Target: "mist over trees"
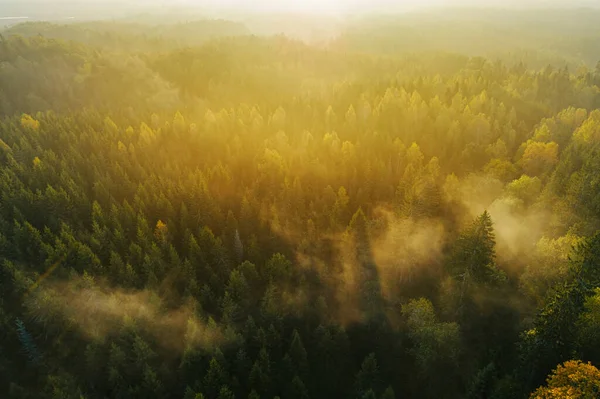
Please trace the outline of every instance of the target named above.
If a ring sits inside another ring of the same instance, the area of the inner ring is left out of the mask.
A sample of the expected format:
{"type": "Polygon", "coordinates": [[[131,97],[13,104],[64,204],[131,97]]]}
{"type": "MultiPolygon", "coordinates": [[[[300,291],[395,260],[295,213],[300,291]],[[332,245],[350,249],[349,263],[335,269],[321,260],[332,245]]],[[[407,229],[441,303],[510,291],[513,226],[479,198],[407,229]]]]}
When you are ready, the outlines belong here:
{"type": "Polygon", "coordinates": [[[464,10],[347,19],[333,27],[323,21],[297,31],[300,19],[286,27],[288,35],[276,34],[286,20],[255,30],[256,15],[246,20],[200,18],[155,20],[156,14],[117,20],[21,23],[3,29],[0,38],[0,397],[26,399],[174,398],[178,399],[293,398],[530,398],[597,397],[600,385],[600,117],[600,12],[592,10],[464,10]]]}

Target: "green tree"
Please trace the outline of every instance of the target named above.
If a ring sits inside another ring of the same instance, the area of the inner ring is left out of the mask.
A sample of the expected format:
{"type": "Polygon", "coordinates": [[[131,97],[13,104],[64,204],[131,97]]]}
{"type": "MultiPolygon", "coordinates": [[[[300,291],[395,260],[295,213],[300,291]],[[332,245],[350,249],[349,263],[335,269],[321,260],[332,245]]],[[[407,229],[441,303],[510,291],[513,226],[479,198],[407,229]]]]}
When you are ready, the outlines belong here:
{"type": "Polygon", "coordinates": [[[208,370],[205,375],[203,381],[202,385],[203,389],[203,393],[209,397],[217,397],[222,387],[227,385],[229,381],[229,377],[225,368],[217,358],[213,357],[210,362],[208,370]]]}
{"type": "Polygon", "coordinates": [[[310,397],[307,389],[304,383],[300,377],[296,376],[295,376],[292,381],[292,385],[290,395],[289,397],[295,399],[309,399],[310,397]]]}
{"type": "Polygon", "coordinates": [[[258,356],[250,372],[249,380],[251,387],[266,396],[269,395],[271,388],[271,363],[267,349],[263,347],[260,351],[258,356]]]}
{"type": "Polygon", "coordinates": [[[596,235],[580,245],[572,256],[568,276],[562,281],[550,292],[545,304],[540,310],[533,323],[533,328],[524,333],[520,347],[523,362],[520,366],[520,376],[525,382],[526,388],[533,389],[534,385],[539,385],[550,372],[555,365],[570,359],[574,353],[581,350],[577,338],[578,331],[576,327],[581,316],[585,309],[586,299],[594,294],[593,289],[600,286],[600,273],[597,268],[600,261],[600,236],[596,235]]]}
{"type": "Polygon", "coordinates": [[[356,374],[355,385],[359,397],[363,397],[371,391],[378,390],[381,384],[379,368],[375,354],[371,352],[363,361],[359,372],[356,374]]]}
{"type": "Polygon", "coordinates": [[[486,210],[482,215],[477,218],[468,229],[461,234],[453,246],[448,263],[449,271],[458,284],[457,312],[462,312],[465,302],[472,294],[472,290],[480,285],[487,286],[496,286],[506,280],[506,275],[496,266],[495,239],[492,221],[489,214],[486,210]]]}
{"type": "Polygon", "coordinates": [[[455,323],[438,322],[432,303],[426,299],[422,298],[418,300],[412,300],[407,304],[402,306],[402,313],[406,318],[409,338],[413,341],[413,348],[411,351],[415,358],[419,373],[422,375],[428,375],[435,370],[440,370],[444,368],[451,368],[456,366],[460,352],[460,341],[459,326],[455,323]]]}
{"type": "Polygon", "coordinates": [[[302,342],[300,335],[297,330],[294,330],[292,334],[292,338],[288,353],[290,357],[296,373],[305,378],[308,376],[308,358],[306,350],[302,342]]]}
{"type": "Polygon", "coordinates": [[[217,399],[235,399],[235,395],[234,394],[227,386],[223,386],[220,390],[217,399]]]}
{"type": "Polygon", "coordinates": [[[384,392],[381,397],[381,399],[394,399],[396,398],[395,393],[392,387],[390,385],[384,392]]]}

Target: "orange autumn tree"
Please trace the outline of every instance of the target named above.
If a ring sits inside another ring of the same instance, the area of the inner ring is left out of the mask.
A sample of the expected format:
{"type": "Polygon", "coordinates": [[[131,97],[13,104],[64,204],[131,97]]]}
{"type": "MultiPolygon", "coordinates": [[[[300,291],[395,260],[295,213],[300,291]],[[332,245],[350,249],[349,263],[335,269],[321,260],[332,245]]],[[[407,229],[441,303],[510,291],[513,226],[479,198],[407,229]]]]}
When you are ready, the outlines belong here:
{"type": "Polygon", "coordinates": [[[594,399],[600,397],[600,371],[590,363],[585,364],[579,361],[570,360],[559,366],[547,380],[547,386],[538,388],[535,392],[531,394],[530,399],[594,399]]]}

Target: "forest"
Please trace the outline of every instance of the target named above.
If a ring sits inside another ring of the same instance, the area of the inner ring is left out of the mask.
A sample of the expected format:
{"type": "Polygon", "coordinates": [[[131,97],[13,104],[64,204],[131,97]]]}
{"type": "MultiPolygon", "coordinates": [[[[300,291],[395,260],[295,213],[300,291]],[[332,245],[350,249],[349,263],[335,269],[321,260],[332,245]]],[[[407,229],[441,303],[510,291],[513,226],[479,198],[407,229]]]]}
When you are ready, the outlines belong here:
{"type": "Polygon", "coordinates": [[[373,399],[432,398],[499,399],[600,398],[600,171],[600,10],[560,11],[462,11],[353,20],[312,41],[286,34],[258,34],[241,22],[217,19],[154,23],[149,21],[27,22],[0,29],[0,397],[14,399],[297,399],[342,398],[373,399]]]}

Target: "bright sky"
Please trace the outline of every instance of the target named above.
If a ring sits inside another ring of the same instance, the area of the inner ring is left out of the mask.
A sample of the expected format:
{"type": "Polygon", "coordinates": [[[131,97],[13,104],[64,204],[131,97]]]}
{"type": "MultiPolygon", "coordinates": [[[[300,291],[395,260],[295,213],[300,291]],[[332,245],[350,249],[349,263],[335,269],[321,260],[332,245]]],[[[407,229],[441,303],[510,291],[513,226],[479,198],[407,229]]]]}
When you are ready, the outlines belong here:
{"type": "Polygon", "coordinates": [[[557,6],[562,7],[568,7],[589,6],[596,7],[600,6],[600,0],[0,0],[0,16],[5,16],[2,9],[4,4],[13,5],[37,3],[41,6],[49,5],[52,9],[58,6],[68,7],[69,4],[82,5],[92,5],[96,7],[109,8],[117,12],[125,7],[164,6],[175,9],[182,5],[198,7],[205,9],[215,9],[245,12],[249,11],[260,12],[296,12],[320,14],[338,14],[371,12],[382,13],[391,13],[419,8],[428,8],[438,6],[517,7],[557,6]]]}
{"type": "Polygon", "coordinates": [[[562,7],[577,6],[596,6],[600,5],[600,0],[136,0],[140,2],[148,1],[168,3],[181,2],[188,4],[213,8],[261,11],[296,11],[320,13],[339,13],[368,11],[389,12],[420,8],[426,8],[438,6],[472,6],[483,7],[487,6],[498,7],[519,7],[556,6],[562,7]]]}
{"type": "Polygon", "coordinates": [[[447,5],[458,2],[456,0],[178,0],[188,4],[202,6],[216,6],[220,8],[234,8],[240,10],[267,11],[295,11],[325,13],[340,13],[368,9],[382,10],[401,9],[432,6],[439,5],[447,5]]]}

